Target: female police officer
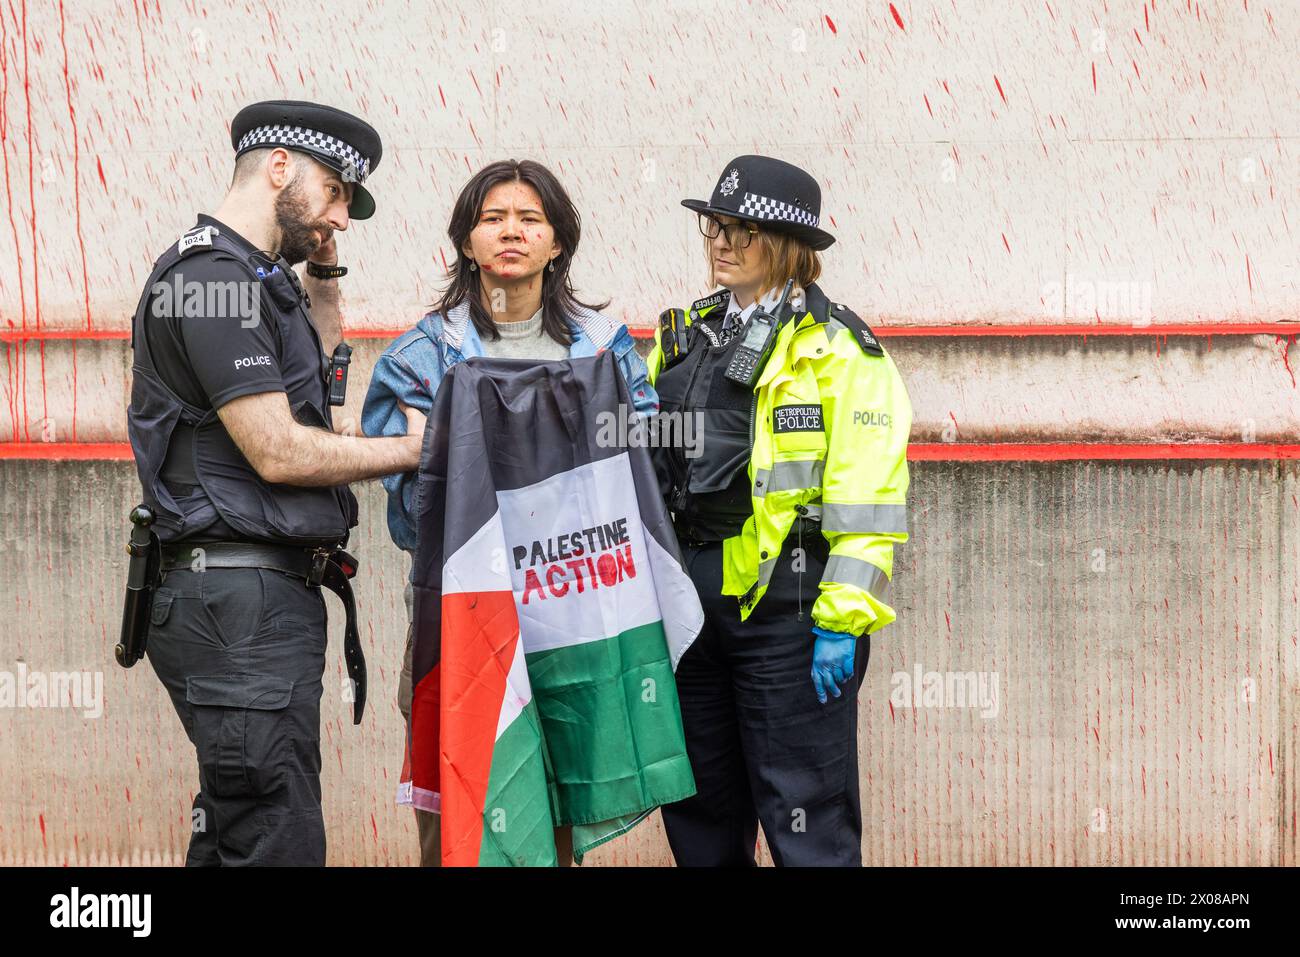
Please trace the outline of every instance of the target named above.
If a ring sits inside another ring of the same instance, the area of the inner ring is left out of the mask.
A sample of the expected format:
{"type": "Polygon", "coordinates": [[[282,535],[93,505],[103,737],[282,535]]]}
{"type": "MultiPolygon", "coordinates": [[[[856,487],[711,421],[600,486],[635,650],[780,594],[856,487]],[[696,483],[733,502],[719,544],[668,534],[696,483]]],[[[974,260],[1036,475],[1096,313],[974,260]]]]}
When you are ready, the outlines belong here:
{"type": "Polygon", "coordinates": [[[908,396],[895,367],[866,324],[844,306],[830,302],[815,282],[821,270],[818,254],[835,240],[819,227],[820,187],[807,172],[771,157],[739,156],[724,169],[709,201],[685,200],[683,205],[698,212],[714,293],[689,308],[664,312],[648,365],[662,404],[656,466],[706,617],[704,628],[678,667],[677,678],[687,743],[698,787],[696,796],[662,809],[669,842],[680,865],[752,865],[760,820],[777,865],[861,865],[861,823],[857,755],[857,692],[869,654],[869,636],[896,618],[885,599],[895,544],[906,541],[907,441],[912,417],[908,396]],[[692,448],[663,441],[666,425],[702,425],[702,440],[692,448]],[[790,279],[795,293],[777,308],[790,279]]]}

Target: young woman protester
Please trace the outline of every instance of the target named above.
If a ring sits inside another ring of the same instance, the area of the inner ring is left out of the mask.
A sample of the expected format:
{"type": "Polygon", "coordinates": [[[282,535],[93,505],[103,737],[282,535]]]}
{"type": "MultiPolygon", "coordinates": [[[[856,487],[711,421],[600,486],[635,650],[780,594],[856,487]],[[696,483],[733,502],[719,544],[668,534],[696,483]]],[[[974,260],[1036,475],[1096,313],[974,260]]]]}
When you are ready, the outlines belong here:
{"type": "MultiPolygon", "coordinates": [[[[490,163],[471,178],[456,201],[447,233],[458,254],[439,302],[412,329],[392,343],[378,360],[363,410],[363,430],[370,436],[405,434],[404,405],[428,413],[443,377],[454,364],[479,356],[547,361],[591,356],[604,349],[613,350],[639,414],[653,414],[658,399],[626,326],[577,298],[568,277],[581,235],[580,215],[556,176],[540,163],[514,160],[490,163]]],[[[413,555],[418,541],[413,521],[415,473],[386,476],[389,533],[399,547],[413,555]]],[[[416,809],[423,867],[440,865],[440,822],[436,813],[416,809]]],[[[409,581],[406,588],[408,631],[403,671],[399,685],[399,708],[409,725],[412,696],[413,596],[409,581]]],[[[556,828],[557,851],[562,864],[572,863],[571,828],[556,828]]]]}

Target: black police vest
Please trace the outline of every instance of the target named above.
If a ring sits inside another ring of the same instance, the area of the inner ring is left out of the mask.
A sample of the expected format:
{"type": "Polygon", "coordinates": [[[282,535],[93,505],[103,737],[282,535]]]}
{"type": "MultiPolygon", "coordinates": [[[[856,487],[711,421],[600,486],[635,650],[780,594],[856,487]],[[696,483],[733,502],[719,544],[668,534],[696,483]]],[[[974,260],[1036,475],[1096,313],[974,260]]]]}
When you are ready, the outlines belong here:
{"type": "MultiPolygon", "coordinates": [[[[197,407],[181,398],[161,380],[154,365],[145,326],[152,288],[188,254],[203,251],[238,263],[252,281],[260,282],[259,321],[274,323],[281,362],[294,351],[310,348],[320,357],[321,375],[287,396],[294,417],[300,424],[333,430],[328,397],[328,363],[308,314],[305,295],[282,258],[278,272],[259,278],[246,250],[213,228],[207,241],[179,250],[194,233],[172,246],[156,263],[136,309],[132,327],[133,379],[127,426],[146,505],[155,513],[154,529],[164,543],[212,538],[228,539],[232,531],[237,540],[313,546],[346,543],[349,529],[357,523],[357,502],[347,486],[305,487],[263,482],[229,436],[215,410],[197,407]],[[229,530],[220,534],[202,533],[222,524],[229,530]],[[172,495],[180,482],[189,494],[172,495]]],[[[191,356],[191,362],[203,362],[204,356],[191,356]]]]}
{"type": "Polygon", "coordinates": [[[726,378],[724,372],[744,336],[737,334],[725,345],[713,346],[702,325],[720,328],[720,323],[698,320],[692,324],[686,356],[660,372],[654,383],[660,399],[660,413],[698,415],[703,427],[697,457],[689,457],[680,445],[657,449],[661,479],[667,487],[669,508],[674,514],[674,524],[679,534],[696,541],[719,541],[737,534],[753,512],[747,468],[752,448],[751,428],[755,405],[753,391],[726,378]]]}

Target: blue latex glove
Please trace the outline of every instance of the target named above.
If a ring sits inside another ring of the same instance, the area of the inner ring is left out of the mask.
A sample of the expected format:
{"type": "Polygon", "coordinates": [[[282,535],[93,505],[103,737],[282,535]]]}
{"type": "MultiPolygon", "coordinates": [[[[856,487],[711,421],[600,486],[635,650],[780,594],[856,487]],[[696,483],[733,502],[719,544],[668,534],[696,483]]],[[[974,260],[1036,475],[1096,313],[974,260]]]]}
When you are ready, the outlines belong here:
{"type": "Polygon", "coordinates": [[[834,632],[815,626],[811,629],[816,637],[811,674],[819,702],[825,705],[828,692],[839,698],[841,694],[840,687],[854,676],[856,637],[850,634],[834,632]]]}

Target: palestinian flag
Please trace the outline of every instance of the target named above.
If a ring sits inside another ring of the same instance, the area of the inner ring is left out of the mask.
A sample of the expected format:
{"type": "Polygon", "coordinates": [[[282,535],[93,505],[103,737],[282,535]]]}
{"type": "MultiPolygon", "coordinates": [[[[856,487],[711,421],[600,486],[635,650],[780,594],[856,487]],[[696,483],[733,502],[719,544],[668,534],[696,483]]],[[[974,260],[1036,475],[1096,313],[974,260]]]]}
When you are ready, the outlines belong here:
{"type": "Polygon", "coordinates": [[[703,624],[702,609],[682,562],[646,448],[609,441],[629,431],[610,424],[635,416],[630,396],[611,352],[590,358],[546,363],[478,358],[452,367],[437,394],[427,425],[417,487],[418,546],[413,575],[415,594],[414,692],[407,766],[399,800],[440,813],[443,865],[555,865],[554,827],[573,824],[575,857],[630,828],[657,806],[690,796],[696,790],[684,743],[673,669],[703,624]]]}

